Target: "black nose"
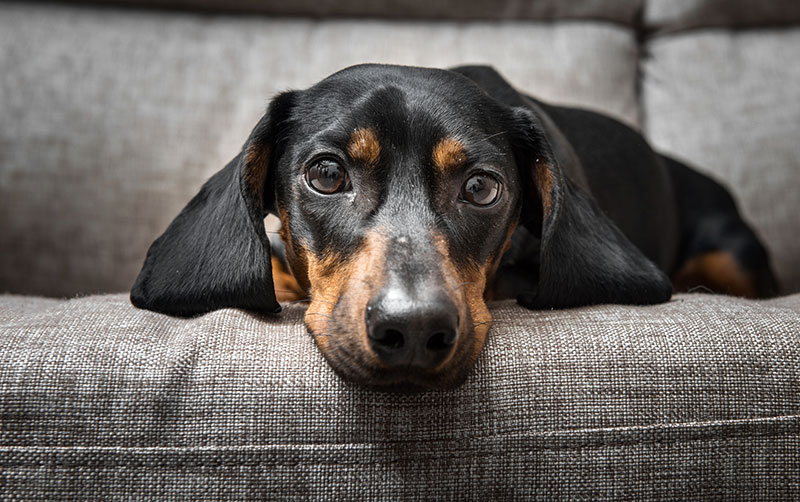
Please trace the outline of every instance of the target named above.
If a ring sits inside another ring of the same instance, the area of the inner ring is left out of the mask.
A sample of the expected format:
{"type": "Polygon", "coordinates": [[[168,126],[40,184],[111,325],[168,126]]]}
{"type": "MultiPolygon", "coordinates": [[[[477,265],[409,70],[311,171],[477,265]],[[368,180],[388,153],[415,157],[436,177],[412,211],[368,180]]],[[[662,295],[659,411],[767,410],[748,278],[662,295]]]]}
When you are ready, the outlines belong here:
{"type": "Polygon", "coordinates": [[[458,338],[458,311],[452,300],[443,291],[430,291],[413,297],[401,287],[390,287],[385,289],[368,304],[366,315],[367,331],[370,345],[373,350],[387,366],[394,367],[411,365],[428,369],[436,367],[452,352],[458,338]]]}

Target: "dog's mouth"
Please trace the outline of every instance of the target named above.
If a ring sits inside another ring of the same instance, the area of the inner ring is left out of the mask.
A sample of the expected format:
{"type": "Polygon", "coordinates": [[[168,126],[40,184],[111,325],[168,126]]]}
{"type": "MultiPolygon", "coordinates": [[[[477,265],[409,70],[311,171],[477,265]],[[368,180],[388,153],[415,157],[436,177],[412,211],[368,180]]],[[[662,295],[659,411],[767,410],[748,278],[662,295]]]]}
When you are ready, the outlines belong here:
{"type": "MultiPolygon", "coordinates": [[[[481,351],[491,324],[491,318],[482,296],[478,297],[470,289],[482,288],[482,283],[460,288],[452,304],[454,322],[434,308],[436,301],[410,302],[419,309],[405,314],[406,324],[402,324],[395,315],[382,323],[380,317],[376,318],[374,310],[381,305],[380,296],[364,302],[364,294],[343,294],[336,303],[313,296],[305,317],[306,325],[330,366],[344,379],[358,384],[387,390],[410,391],[429,389],[448,389],[460,385],[467,377],[481,351]]],[[[399,305],[403,305],[400,300],[395,300],[394,305],[399,305]]]]}
{"type": "MultiPolygon", "coordinates": [[[[313,335],[320,350],[332,369],[342,378],[352,383],[389,391],[411,392],[425,390],[441,390],[453,388],[463,383],[473,366],[483,344],[483,337],[476,337],[475,329],[471,327],[460,332],[449,353],[442,362],[431,367],[427,362],[420,364],[412,356],[401,362],[389,363],[369,347],[369,341],[362,338],[361,330],[354,332],[345,328],[335,327],[326,333],[315,333],[313,327],[307,324],[309,331],[313,335]]],[[[480,326],[487,332],[489,327],[488,322],[480,326]]]]}

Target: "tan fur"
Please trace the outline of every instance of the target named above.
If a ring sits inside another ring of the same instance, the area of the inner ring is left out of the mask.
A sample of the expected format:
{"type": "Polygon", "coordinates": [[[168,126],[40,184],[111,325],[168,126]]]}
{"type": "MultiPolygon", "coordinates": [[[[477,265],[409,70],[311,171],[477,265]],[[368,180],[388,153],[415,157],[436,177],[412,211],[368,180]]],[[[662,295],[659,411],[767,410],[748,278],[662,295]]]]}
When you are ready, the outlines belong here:
{"type": "Polygon", "coordinates": [[[276,297],[278,301],[287,302],[298,301],[307,297],[305,290],[299,284],[292,274],[286,269],[281,261],[276,257],[271,257],[272,270],[272,274],[276,297]]]}
{"type": "Polygon", "coordinates": [[[374,231],[367,235],[361,248],[347,260],[338,255],[331,255],[320,258],[311,255],[307,256],[308,268],[308,276],[311,286],[311,302],[305,316],[305,321],[311,333],[319,336],[315,336],[318,345],[327,358],[333,356],[331,336],[336,336],[337,352],[344,346],[349,354],[359,357],[362,362],[374,367],[383,365],[380,360],[369,347],[364,319],[367,304],[383,284],[386,243],[386,239],[378,232],[374,231]],[[330,327],[335,314],[340,332],[332,334],[330,327]],[[333,312],[338,306],[338,312],[333,312]]]}
{"type": "Polygon", "coordinates": [[[367,166],[373,166],[377,164],[380,157],[381,147],[373,128],[359,128],[354,131],[351,136],[347,148],[347,153],[355,161],[360,162],[367,166]]]}
{"type": "MultiPolygon", "coordinates": [[[[480,264],[470,264],[465,267],[457,267],[450,256],[448,245],[445,237],[435,234],[433,237],[433,241],[442,258],[443,275],[450,291],[457,296],[454,299],[460,310],[461,325],[459,327],[459,331],[462,335],[466,330],[462,323],[471,318],[474,326],[473,340],[469,360],[469,365],[475,361],[483,348],[491,323],[492,319],[484,298],[487,280],[487,272],[490,267],[490,263],[480,264]]],[[[450,357],[441,364],[449,362],[450,357]]],[[[451,356],[457,352],[455,350],[451,356]]]]}
{"type": "Polygon", "coordinates": [[[722,293],[744,297],[753,298],[757,297],[755,284],[750,274],[739,264],[731,253],[724,251],[713,251],[695,257],[689,260],[676,275],[673,283],[676,291],[687,291],[695,287],[704,286],[717,293],[722,293]]]}
{"type": "Polygon", "coordinates": [[[285,245],[286,257],[290,271],[300,287],[305,291],[309,290],[310,286],[307,274],[307,258],[306,245],[301,242],[296,244],[289,229],[289,216],[287,210],[279,209],[279,218],[281,222],[281,226],[279,230],[279,235],[285,245]],[[295,250],[299,248],[301,250],[299,253],[295,250]]]}
{"type": "Polygon", "coordinates": [[[467,157],[465,149],[461,142],[454,138],[445,138],[438,142],[435,146],[433,150],[432,158],[434,166],[441,172],[446,172],[450,170],[455,169],[461,166],[467,161],[467,157]]]}
{"type": "MultiPolygon", "coordinates": [[[[348,258],[336,253],[316,257],[304,244],[291,241],[291,235],[286,231],[288,214],[281,213],[282,224],[281,235],[287,245],[287,257],[295,277],[305,277],[311,301],[305,315],[305,322],[320,350],[333,367],[341,371],[365,375],[386,366],[370,347],[364,320],[368,302],[378,294],[385,282],[385,266],[388,243],[381,230],[374,230],[367,235],[358,250],[348,258]],[[295,247],[295,252],[288,253],[291,246],[295,247]]],[[[455,350],[431,372],[432,376],[438,373],[442,382],[449,382],[465,368],[474,364],[484,345],[491,326],[491,316],[484,297],[488,278],[496,269],[499,259],[494,257],[482,264],[457,265],[452,261],[446,238],[439,234],[433,233],[433,242],[441,257],[442,276],[446,282],[445,286],[459,309],[459,339],[455,350]],[[464,336],[471,331],[472,337],[464,336]]],[[[508,246],[513,229],[508,234],[504,248],[508,246]]]]}

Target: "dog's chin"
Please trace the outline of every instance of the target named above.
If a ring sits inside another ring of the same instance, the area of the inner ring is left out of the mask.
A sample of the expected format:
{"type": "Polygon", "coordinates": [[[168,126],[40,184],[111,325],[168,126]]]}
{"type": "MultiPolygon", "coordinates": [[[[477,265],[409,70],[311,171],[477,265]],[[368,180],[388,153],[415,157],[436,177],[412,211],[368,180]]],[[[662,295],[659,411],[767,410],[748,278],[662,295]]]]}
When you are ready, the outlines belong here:
{"type": "Polygon", "coordinates": [[[444,391],[453,389],[459,386],[465,381],[469,371],[469,367],[459,368],[455,370],[449,369],[445,372],[435,372],[415,368],[399,369],[372,368],[367,370],[368,374],[364,375],[364,370],[353,372],[351,368],[333,362],[329,360],[329,364],[342,379],[352,384],[369,388],[378,391],[400,393],[416,393],[428,391],[444,391]]]}
{"type": "Polygon", "coordinates": [[[461,385],[466,379],[474,365],[472,361],[465,358],[462,351],[458,351],[440,367],[435,369],[426,369],[413,366],[390,368],[374,363],[372,358],[364,354],[354,354],[343,347],[333,347],[329,345],[325,348],[319,345],[320,350],[328,363],[337,375],[347,382],[379,391],[402,393],[415,393],[427,391],[439,391],[450,390],[461,385]]]}

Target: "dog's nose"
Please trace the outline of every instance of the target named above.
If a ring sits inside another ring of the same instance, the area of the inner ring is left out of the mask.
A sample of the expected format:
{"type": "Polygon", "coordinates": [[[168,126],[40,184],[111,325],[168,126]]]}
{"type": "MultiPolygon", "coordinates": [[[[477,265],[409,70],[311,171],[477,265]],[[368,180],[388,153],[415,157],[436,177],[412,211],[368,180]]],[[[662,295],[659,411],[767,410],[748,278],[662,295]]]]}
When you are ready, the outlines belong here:
{"type": "Polygon", "coordinates": [[[458,335],[458,310],[452,300],[442,290],[412,297],[402,288],[391,287],[383,291],[368,304],[366,315],[367,331],[370,347],[388,367],[407,366],[411,365],[422,368],[431,369],[443,362],[452,351],[456,343],[458,335]]]}

